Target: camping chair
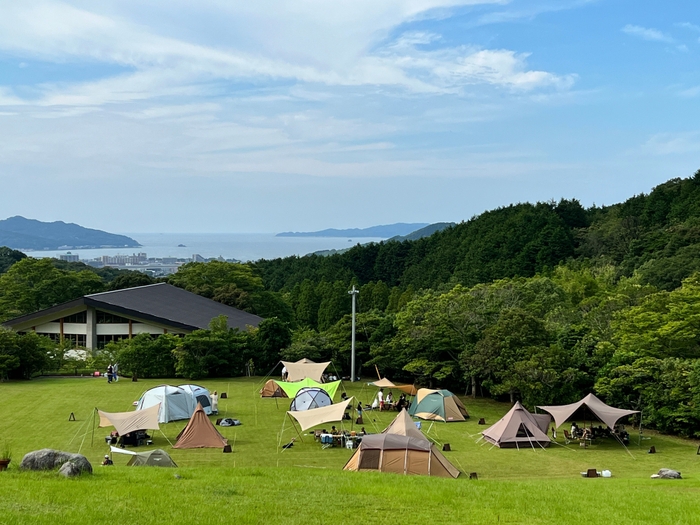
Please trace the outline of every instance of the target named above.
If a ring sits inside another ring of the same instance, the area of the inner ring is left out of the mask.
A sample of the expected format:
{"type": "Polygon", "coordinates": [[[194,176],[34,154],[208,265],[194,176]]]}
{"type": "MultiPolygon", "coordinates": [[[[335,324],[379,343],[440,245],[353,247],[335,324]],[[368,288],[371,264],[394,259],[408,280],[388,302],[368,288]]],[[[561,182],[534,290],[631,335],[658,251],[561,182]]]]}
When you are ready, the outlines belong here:
{"type": "Polygon", "coordinates": [[[567,430],[563,430],[563,432],[565,439],[565,444],[567,445],[571,443],[571,441],[573,441],[575,440],[567,430]]]}

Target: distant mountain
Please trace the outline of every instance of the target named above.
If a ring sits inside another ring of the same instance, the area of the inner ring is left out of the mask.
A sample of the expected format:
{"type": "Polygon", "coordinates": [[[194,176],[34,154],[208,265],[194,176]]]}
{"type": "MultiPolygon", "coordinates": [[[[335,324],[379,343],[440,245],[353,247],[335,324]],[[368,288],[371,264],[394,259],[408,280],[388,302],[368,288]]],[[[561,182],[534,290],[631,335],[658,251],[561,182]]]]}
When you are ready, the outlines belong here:
{"type": "Polygon", "coordinates": [[[455,226],[456,223],[450,222],[444,222],[440,223],[436,223],[432,224],[403,236],[396,236],[389,239],[391,241],[398,241],[400,242],[408,240],[417,240],[424,237],[427,237],[438,231],[441,231],[445,229],[450,227],[455,226]]]}
{"type": "Polygon", "coordinates": [[[397,224],[375,226],[361,229],[356,228],[348,229],[329,229],[313,232],[283,232],[275,235],[279,237],[346,237],[351,238],[355,237],[359,238],[364,237],[390,238],[396,236],[400,236],[407,235],[413,232],[430,225],[426,223],[395,223],[397,224]]]}
{"type": "Polygon", "coordinates": [[[0,245],[19,250],[44,250],[136,247],[141,246],[137,241],[127,236],[108,233],[100,230],[85,228],[76,224],[59,221],[48,223],[17,216],[0,221],[0,245]]]}

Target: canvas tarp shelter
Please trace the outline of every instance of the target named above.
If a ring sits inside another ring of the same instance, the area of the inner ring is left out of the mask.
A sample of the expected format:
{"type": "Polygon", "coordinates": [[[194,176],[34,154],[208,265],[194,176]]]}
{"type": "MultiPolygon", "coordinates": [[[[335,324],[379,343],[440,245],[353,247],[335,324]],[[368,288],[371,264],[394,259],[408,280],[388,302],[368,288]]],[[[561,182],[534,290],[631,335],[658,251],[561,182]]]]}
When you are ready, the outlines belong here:
{"type": "Polygon", "coordinates": [[[520,402],[516,402],[509,412],[492,426],[481,432],[485,440],[501,448],[520,448],[520,446],[536,446],[547,447],[552,442],[547,435],[548,426],[552,417],[542,414],[532,414],[523,407],[520,402]]]}
{"type": "Polygon", "coordinates": [[[460,472],[438,451],[435,445],[422,436],[418,438],[395,434],[384,433],[364,436],[357,449],[345,466],[344,470],[365,471],[376,470],[394,473],[457,478],[460,472]]]}
{"type": "Polygon", "coordinates": [[[419,389],[409,408],[409,415],[427,420],[434,420],[447,422],[462,421],[469,417],[467,410],[459,399],[451,391],[443,390],[419,389]]]}
{"type": "Polygon", "coordinates": [[[287,398],[289,397],[276,381],[272,379],[268,380],[260,391],[261,398],[287,398]]]}
{"type": "Polygon", "coordinates": [[[126,466],[147,466],[170,467],[177,467],[177,465],[167,453],[161,449],[155,449],[150,451],[140,452],[136,452],[125,450],[112,446],[110,448],[113,453],[118,453],[132,456],[126,466]]]}
{"type": "Polygon", "coordinates": [[[302,411],[288,411],[287,414],[298,422],[302,431],[320,425],[331,422],[337,422],[342,420],[346,409],[353,399],[352,397],[344,401],[330,406],[302,411]]]}
{"type": "Polygon", "coordinates": [[[99,427],[114,426],[119,435],[123,436],[131,432],[138,430],[159,430],[159,423],[158,416],[160,408],[159,403],[147,409],[136,411],[113,413],[104,412],[98,409],[100,420],[99,427]]]}
{"type": "Polygon", "coordinates": [[[390,424],[382,433],[400,435],[421,439],[425,439],[425,437],[415,424],[406,410],[403,408],[390,424]]]}
{"type": "Polygon", "coordinates": [[[181,449],[194,448],[222,448],[227,444],[227,440],[222,436],[211,422],[200,404],[198,404],[197,408],[190,419],[187,425],[177,437],[177,441],[173,448],[181,449]]]}
{"type": "Polygon", "coordinates": [[[382,379],[369,383],[369,385],[374,386],[378,388],[394,388],[400,390],[409,395],[416,396],[417,390],[414,385],[402,385],[396,384],[386,378],[382,378],[382,379]]]}
{"type": "Polygon", "coordinates": [[[607,405],[591,393],[578,402],[566,405],[552,406],[539,406],[537,407],[551,414],[554,419],[557,428],[573,416],[575,412],[585,406],[593,414],[610,428],[614,428],[619,419],[640,412],[635,410],[628,410],[620,409],[607,405]]]}
{"type": "Polygon", "coordinates": [[[307,359],[302,359],[296,362],[290,362],[282,361],[283,366],[286,368],[287,374],[287,381],[292,382],[301,380],[305,378],[310,378],[318,382],[322,382],[322,377],[325,370],[331,362],[316,363],[307,359]]]}
{"type": "Polygon", "coordinates": [[[323,390],[328,394],[331,399],[333,399],[340,385],[340,381],[336,381],[327,383],[320,383],[310,378],[305,378],[299,381],[291,382],[275,381],[284,392],[291,398],[295,397],[302,388],[318,388],[323,390]]]}

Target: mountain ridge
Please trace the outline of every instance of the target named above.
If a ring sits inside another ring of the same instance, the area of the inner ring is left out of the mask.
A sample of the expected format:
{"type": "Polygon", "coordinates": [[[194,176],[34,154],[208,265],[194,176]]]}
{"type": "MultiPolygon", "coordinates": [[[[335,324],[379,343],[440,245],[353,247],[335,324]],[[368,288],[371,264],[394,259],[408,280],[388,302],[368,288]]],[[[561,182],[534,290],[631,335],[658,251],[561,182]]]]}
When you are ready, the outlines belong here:
{"type": "Polygon", "coordinates": [[[282,232],[275,235],[278,237],[381,237],[388,238],[407,235],[422,228],[429,226],[429,223],[396,223],[387,225],[379,225],[366,228],[361,228],[339,229],[331,228],[313,232],[282,232]]]}

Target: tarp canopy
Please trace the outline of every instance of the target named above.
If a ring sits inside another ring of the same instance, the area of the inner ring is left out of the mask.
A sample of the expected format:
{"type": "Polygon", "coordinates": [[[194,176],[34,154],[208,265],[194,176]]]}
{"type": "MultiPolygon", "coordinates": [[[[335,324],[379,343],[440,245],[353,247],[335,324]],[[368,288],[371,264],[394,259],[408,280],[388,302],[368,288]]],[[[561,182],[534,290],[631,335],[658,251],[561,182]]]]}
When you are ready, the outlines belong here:
{"type": "Polygon", "coordinates": [[[636,410],[628,410],[620,409],[607,405],[591,393],[578,402],[566,405],[552,406],[539,406],[537,407],[551,414],[554,419],[557,428],[573,416],[575,412],[584,406],[602,422],[612,429],[620,418],[640,412],[636,410]]]}
{"type": "Polygon", "coordinates": [[[198,404],[196,409],[185,428],[178,436],[177,441],[173,448],[179,449],[194,448],[222,448],[227,444],[227,440],[221,435],[208,418],[201,404],[198,404]]]}
{"type": "Polygon", "coordinates": [[[158,416],[161,404],[157,404],[147,409],[128,412],[110,413],[97,410],[100,417],[99,427],[114,426],[119,435],[123,436],[131,432],[138,430],[159,430],[159,425],[158,416]]]}
{"type": "Polygon", "coordinates": [[[510,448],[524,446],[536,446],[547,447],[552,442],[547,435],[548,426],[551,419],[550,415],[532,414],[523,407],[520,403],[516,402],[509,412],[496,423],[481,433],[487,441],[501,448],[510,448]]]}
{"type": "Polygon", "coordinates": [[[455,478],[459,476],[459,472],[437,449],[433,444],[424,437],[419,438],[401,435],[384,433],[380,434],[364,436],[358,448],[345,466],[344,470],[364,471],[375,470],[385,472],[409,475],[423,475],[455,478]]]}
{"type": "Polygon", "coordinates": [[[288,411],[287,414],[296,420],[299,424],[302,431],[304,431],[315,426],[331,422],[337,422],[342,420],[346,409],[354,398],[351,398],[336,404],[320,408],[312,409],[300,412],[298,411],[288,411]]]}
{"type": "Polygon", "coordinates": [[[340,385],[341,381],[336,381],[328,383],[320,383],[308,377],[301,380],[293,382],[275,381],[276,384],[291,398],[295,397],[301,388],[319,388],[325,391],[331,399],[333,399],[340,385]]]}
{"type": "Polygon", "coordinates": [[[325,370],[331,362],[316,363],[305,358],[295,362],[291,362],[281,361],[287,372],[287,381],[292,382],[301,380],[305,378],[310,378],[318,382],[322,382],[322,376],[325,370]]]}
{"type": "Polygon", "coordinates": [[[405,436],[417,439],[427,439],[417,427],[409,415],[405,408],[401,410],[401,411],[390,424],[382,433],[385,434],[392,434],[405,436]]]}
{"type": "Polygon", "coordinates": [[[448,422],[463,421],[469,417],[467,410],[457,396],[448,390],[419,389],[409,408],[409,415],[427,420],[435,420],[448,422]]]}
{"type": "Polygon", "coordinates": [[[260,391],[261,398],[285,398],[289,397],[284,391],[278,384],[274,379],[268,380],[260,391]]]}
{"type": "Polygon", "coordinates": [[[369,385],[374,386],[378,388],[395,388],[402,391],[408,395],[415,396],[417,392],[417,390],[414,385],[406,385],[396,384],[386,378],[382,378],[382,379],[369,383],[369,385]]]}

